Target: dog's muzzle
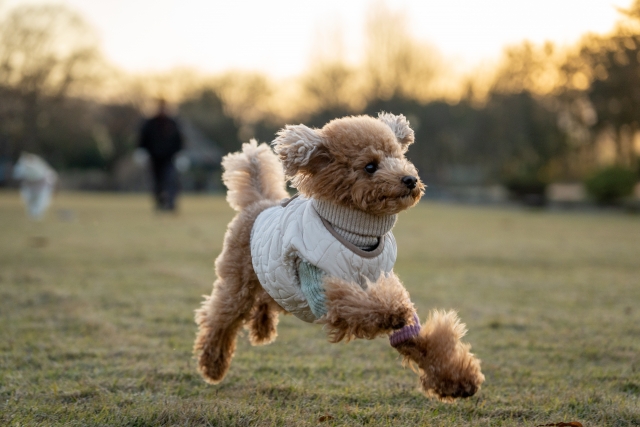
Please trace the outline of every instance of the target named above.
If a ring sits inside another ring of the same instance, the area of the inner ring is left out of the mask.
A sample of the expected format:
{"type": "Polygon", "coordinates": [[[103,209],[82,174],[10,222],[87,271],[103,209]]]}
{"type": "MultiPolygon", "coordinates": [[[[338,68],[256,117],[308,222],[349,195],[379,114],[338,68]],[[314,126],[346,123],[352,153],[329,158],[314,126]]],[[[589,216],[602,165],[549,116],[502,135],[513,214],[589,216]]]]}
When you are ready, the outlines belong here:
{"type": "Polygon", "coordinates": [[[414,189],[416,186],[417,182],[417,178],[412,176],[404,176],[401,180],[404,185],[408,188],[410,189],[414,189]]]}

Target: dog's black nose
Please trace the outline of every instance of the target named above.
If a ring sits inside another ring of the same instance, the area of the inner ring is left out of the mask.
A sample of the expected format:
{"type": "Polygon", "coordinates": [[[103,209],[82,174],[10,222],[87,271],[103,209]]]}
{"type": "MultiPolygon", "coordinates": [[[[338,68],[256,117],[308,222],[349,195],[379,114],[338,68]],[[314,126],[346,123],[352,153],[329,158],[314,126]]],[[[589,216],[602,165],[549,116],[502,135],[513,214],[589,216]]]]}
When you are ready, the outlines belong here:
{"type": "Polygon", "coordinates": [[[418,179],[412,176],[404,176],[401,180],[403,184],[404,184],[410,189],[414,189],[416,186],[417,180],[418,179]]]}

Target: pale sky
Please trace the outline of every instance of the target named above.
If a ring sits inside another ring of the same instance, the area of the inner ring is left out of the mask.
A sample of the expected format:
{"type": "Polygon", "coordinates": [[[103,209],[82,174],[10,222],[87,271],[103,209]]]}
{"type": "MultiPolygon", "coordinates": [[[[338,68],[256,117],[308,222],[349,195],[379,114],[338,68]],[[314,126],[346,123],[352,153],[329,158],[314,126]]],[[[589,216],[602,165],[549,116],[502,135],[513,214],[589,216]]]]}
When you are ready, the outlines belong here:
{"type": "MultiPolygon", "coordinates": [[[[258,70],[276,77],[286,77],[300,74],[308,67],[312,58],[310,50],[317,45],[319,34],[328,34],[327,28],[341,28],[347,58],[356,64],[363,42],[364,22],[367,11],[374,0],[123,0],[56,0],[52,3],[63,3],[82,14],[98,33],[105,57],[118,67],[130,72],[164,71],[184,66],[208,73],[215,73],[230,69],[258,70]]],[[[386,0],[387,7],[395,11],[403,11],[408,17],[409,30],[414,37],[434,45],[448,61],[459,65],[460,69],[470,69],[482,62],[496,60],[505,45],[517,43],[525,39],[538,43],[548,40],[564,45],[576,42],[585,32],[607,33],[619,17],[616,7],[629,7],[633,0],[386,0]]],[[[18,4],[44,2],[40,0],[0,0],[0,10],[5,11],[18,4]]]]}

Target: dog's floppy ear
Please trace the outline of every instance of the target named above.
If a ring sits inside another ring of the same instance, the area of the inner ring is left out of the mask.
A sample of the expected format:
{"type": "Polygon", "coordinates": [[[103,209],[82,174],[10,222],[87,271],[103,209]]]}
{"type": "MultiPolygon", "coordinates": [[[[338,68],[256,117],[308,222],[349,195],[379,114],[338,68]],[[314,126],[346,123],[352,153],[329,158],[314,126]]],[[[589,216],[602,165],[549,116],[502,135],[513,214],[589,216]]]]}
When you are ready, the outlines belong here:
{"type": "Polygon", "coordinates": [[[396,115],[389,113],[382,112],[378,114],[378,119],[389,126],[395,134],[399,143],[405,152],[408,148],[408,146],[414,142],[414,131],[411,129],[408,121],[404,115],[396,115]]]}
{"type": "Polygon", "coordinates": [[[285,173],[288,177],[292,177],[301,171],[311,173],[322,164],[327,157],[326,154],[324,138],[315,130],[301,124],[299,125],[288,125],[277,133],[277,137],[272,143],[275,151],[279,156],[283,164],[285,173]]]}

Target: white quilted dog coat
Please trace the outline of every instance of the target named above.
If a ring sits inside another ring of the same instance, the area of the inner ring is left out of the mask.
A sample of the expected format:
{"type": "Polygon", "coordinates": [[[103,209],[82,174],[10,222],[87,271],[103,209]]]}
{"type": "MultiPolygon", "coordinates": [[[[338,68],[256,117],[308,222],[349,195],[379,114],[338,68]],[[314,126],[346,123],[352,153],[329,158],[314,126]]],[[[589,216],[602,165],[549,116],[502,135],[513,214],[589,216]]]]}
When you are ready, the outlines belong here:
{"type": "Polygon", "coordinates": [[[262,286],[276,302],[288,312],[307,322],[312,322],[316,320],[302,291],[298,274],[298,266],[301,261],[305,261],[321,270],[327,275],[339,278],[366,288],[368,280],[372,282],[376,281],[382,273],[390,273],[395,263],[397,254],[396,242],[391,230],[382,236],[377,247],[371,251],[365,251],[348,242],[335,231],[331,225],[318,214],[310,199],[301,196],[290,199],[279,206],[268,208],[258,216],[252,228],[251,241],[252,264],[262,286]]]}

